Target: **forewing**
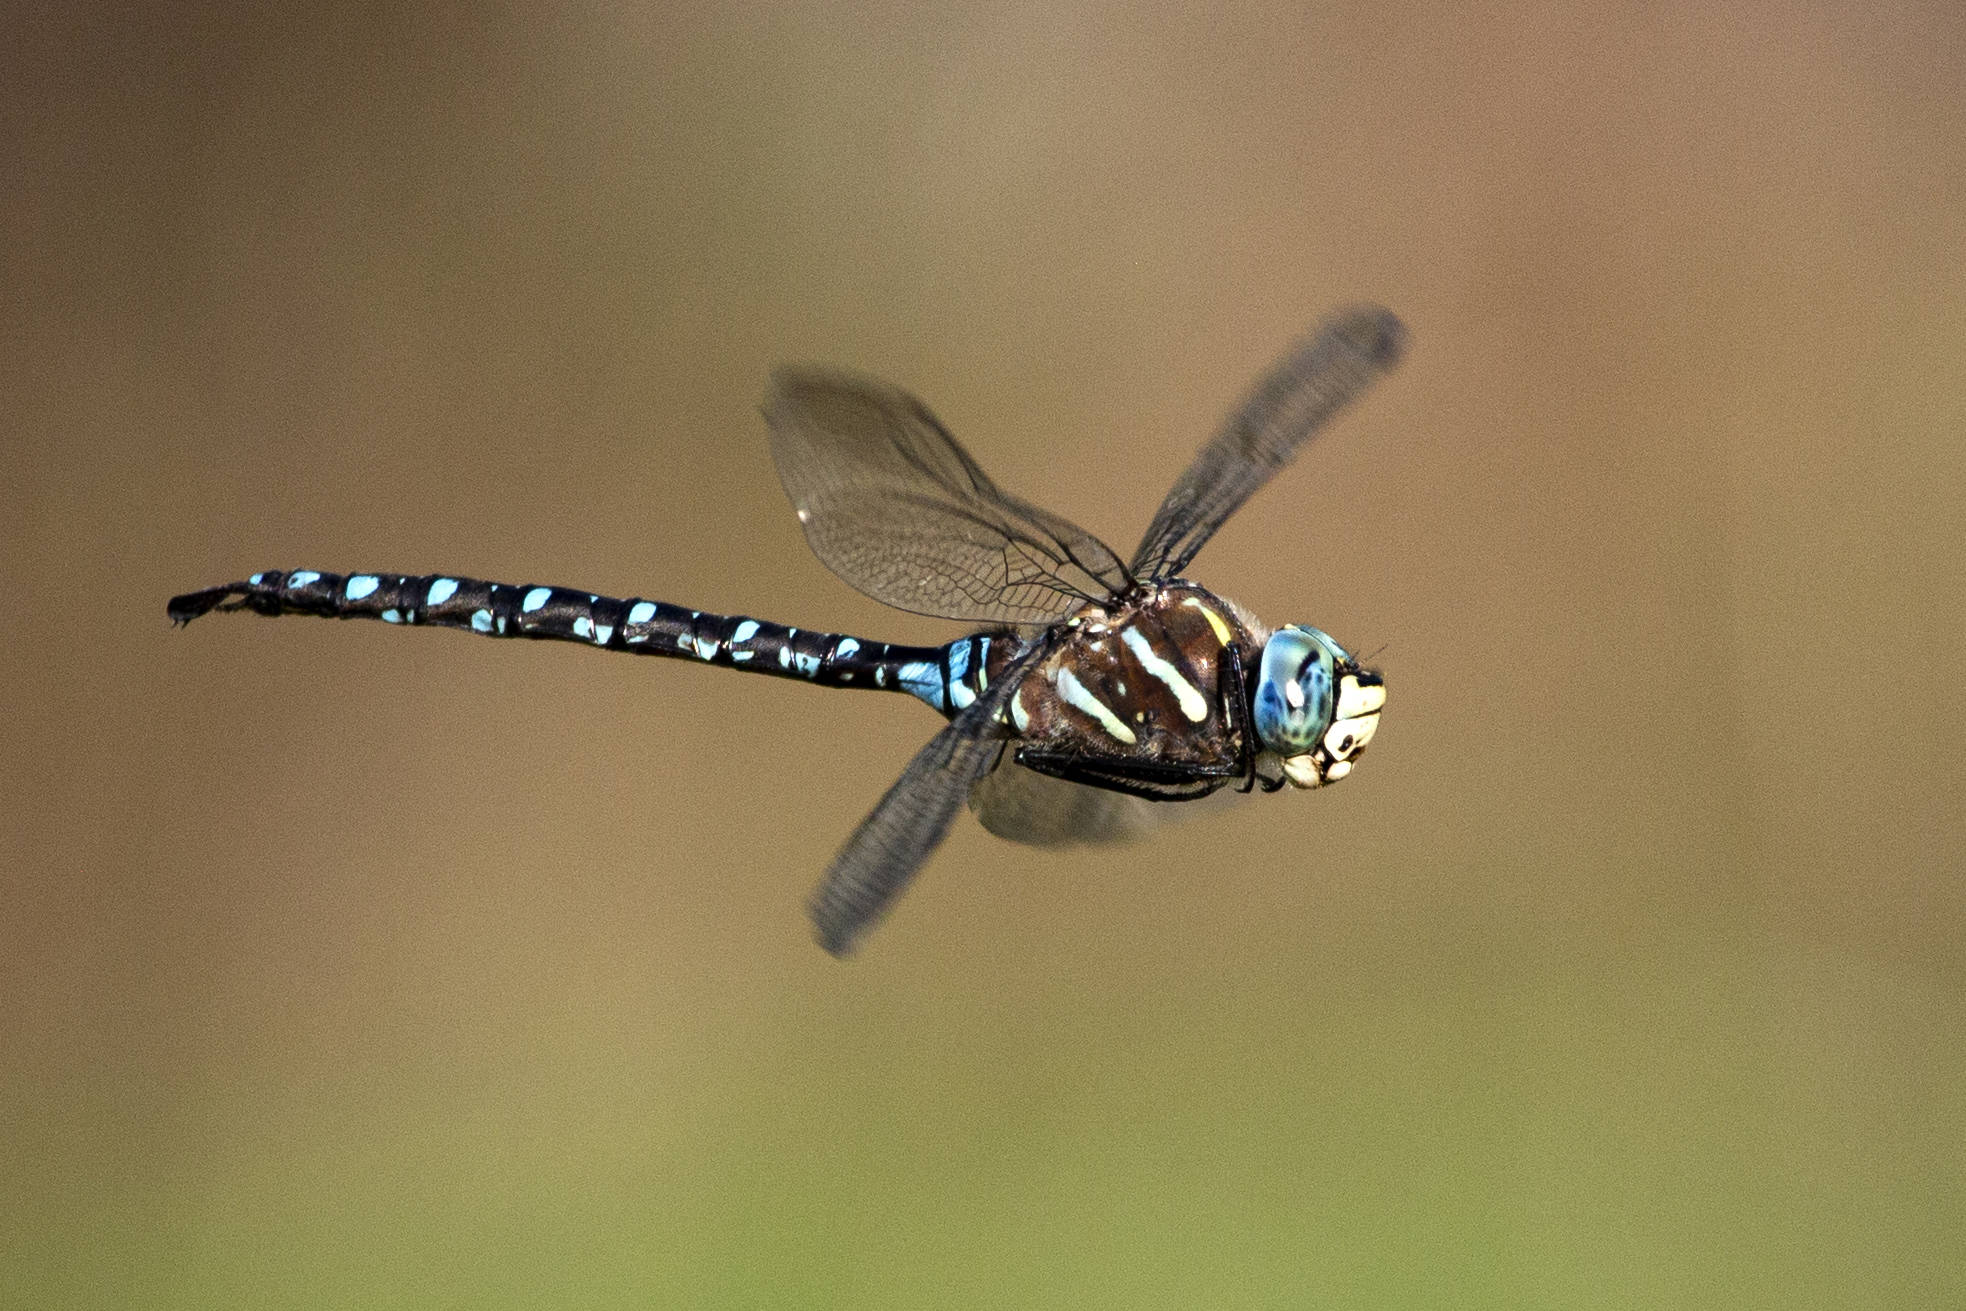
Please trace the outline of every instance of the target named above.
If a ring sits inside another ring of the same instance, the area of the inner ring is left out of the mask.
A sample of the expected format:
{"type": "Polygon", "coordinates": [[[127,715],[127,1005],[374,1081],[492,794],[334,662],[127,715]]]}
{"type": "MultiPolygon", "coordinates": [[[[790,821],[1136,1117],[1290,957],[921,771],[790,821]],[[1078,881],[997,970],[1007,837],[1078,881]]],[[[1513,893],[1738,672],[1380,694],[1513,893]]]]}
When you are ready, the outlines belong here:
{"type": "Polygon", "coordinates": [[[836,956],[850,955],[860,937],[878,921],[944,838],[974,783],[989,771],[1008,742],[997,716],[1045,647],[1040,641],[922,748],[842,847],[808,905],[820,945],[836,956]]]}
{"type": "Polygon", "coordinates": [[[809,368],[778,369],[764,406],[777,471],[816,556],[843,581],[879,601],[912,612],[980,622],[1042,623],[1126,589],[1132,580],[1110,547],[1067,520],[999,490],[916,397],[874,378],[809,368]]]}
{"type": "Polygon", "coordinates": [[[1338,412],[1397,363],[1403,350],[1405,332],[1398,319],[1387,310],[1369,306],[1347,309],[1326,320],[1271,368],[1220,431],[1206,444],[1166,497],[1128,568],[1136,578],[1156,581],[1179,575],[1200,548],[1250,496],[1293,459],[1306,442],[1338,412]]]}

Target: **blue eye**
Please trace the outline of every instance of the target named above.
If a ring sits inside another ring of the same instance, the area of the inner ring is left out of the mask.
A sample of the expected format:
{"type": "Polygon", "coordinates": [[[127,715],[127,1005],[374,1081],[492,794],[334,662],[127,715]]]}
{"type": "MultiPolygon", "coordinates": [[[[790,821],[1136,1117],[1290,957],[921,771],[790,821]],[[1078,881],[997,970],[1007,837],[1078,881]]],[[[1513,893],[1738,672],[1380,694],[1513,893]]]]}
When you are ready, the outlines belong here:
{"type": "Polygon", "coordinates": [[[1314,747],[1332,722],[1335,706],[1337,669],[1341,663],[1350,663],[1348,654],[1325,634],[1315,629],[1293,625],[1276,630],[1264,647],[1253,708],[1257,734],[1264,747],[1285,757],[1303,754],[1314,747]]]}

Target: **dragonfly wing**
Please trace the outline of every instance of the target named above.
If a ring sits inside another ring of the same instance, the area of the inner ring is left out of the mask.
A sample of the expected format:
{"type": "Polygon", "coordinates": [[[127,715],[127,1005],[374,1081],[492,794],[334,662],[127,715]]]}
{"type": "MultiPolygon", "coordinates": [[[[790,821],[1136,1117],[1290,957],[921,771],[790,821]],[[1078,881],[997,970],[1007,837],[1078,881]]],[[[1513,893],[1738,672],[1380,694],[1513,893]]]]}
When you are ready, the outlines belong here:
{"type": "Polygon", "coordinates": [[[859,591],[902,610],[961,620],[1023,624],[1046,623],[1089,601],[1101,601],[1129,587],[1132,579],[1109,546],[1073,523],[1000,490],[919,399],[873,377],[800,366],[776,371],[764,406],[776,468],[813,551],[830,570],[859,591]]]}
{"type": "Polygon", "coordinates": [[[1331,316],[1272,367],[1171,488],[1128,568],[1135,577],[1156,582],[1180,575],[1196,553],[1243,503],[1284,467],[1333,416],[1397,363],[1403,350],[1404,328],[1392,313],[1375,307],[1356,307],[1331,316]]]}
{"type": "Polygon", "coordinates": [[[943,839],[977,781],[990,771],[1008,745],[999,716],[1030,667],[1047,652],[1047,644],[1039,640],[920,750],[843,846],[808,905],[819,943],[836,956],[851,954],[861,936],[874,927],[943,839]]]}
{"type": "Polygon", "coordinates": [[[1115,791],[1088,786],[1047,775],[1007,760],[972,787],[968,803],[984,828],[996,836],[1026,845],[1049,847],[1131,841],[1146,836],[1174,806],[1115,791]]]}

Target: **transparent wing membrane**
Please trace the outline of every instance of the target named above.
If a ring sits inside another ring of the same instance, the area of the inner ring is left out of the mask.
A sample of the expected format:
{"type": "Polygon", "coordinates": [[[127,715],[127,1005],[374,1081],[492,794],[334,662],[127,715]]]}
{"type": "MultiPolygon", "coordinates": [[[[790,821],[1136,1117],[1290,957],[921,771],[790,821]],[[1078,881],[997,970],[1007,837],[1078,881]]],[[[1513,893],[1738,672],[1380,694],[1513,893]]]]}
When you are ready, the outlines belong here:
{"type": "Polygon", "coordinates": [[[860,937],[884,916],[888,908],[943,840],[975,783],[990,771],[1008,742],[998,717],[1027,672],[1049,649],[1039,641],[973,702],[924,746],[842,847],[808,905],[820,944],[835,956],[850,954],[860,937]]]}
{"type": "Polygon", "coordinates": [[[1000,490],[921,402],[903,390],[864,376],[806,367],[777,370],[764,408],[779,476],[817,557],[848,584],[877,600],[904,610],[965,621],[1040,624],[1126,589],[1133,581],[1111,548],[1075,524],[1000,490]]]}
{"type": "Polygon", "coordinates": [[[1158,581],[1180,575],[1197,552],[1242,504],[1285,466],[1330,419],[1397,363],[1404,346],[1404,328],[1391,312],[1370,306],[1345,310],[1329,318],[1263,375],[1240,407],[1190,464],[1164,500],[1128,568],[1136,578],[1158,581]]]}
{"type": "Polygon", "coordinates": [[[972,788],[969,805],[984,828],[995,836],[1032,846],[1049,847],[1131,841],[1146,836],[1164,817],[1186,808],[1158,804],[1135,795],[1088,786],[1038,772],[1007,759],[972,788]]]}

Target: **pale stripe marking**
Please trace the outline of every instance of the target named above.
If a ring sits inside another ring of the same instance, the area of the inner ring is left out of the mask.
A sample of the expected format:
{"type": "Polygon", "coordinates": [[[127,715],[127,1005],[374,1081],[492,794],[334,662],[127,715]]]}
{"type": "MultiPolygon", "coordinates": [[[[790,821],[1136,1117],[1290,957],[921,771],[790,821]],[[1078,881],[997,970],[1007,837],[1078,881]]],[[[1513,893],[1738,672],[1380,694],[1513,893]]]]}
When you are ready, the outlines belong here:
{"type": "Polygon", "coordinates": [[[1206,618],[1221,644],[1226,647],[1232,642],[1232,632],[1224,620],[1205,604],[1195,597],[1188,597],[1183,600],[1182,604],[1194,607],[1206,618]]]}
{"type": "Polygon", "coordinates": [[[1070,705],[1095,719],[1108,734],[1124,744],[1133,745],[1138,741],[1135,732],[1086,689],[1069,669],[1059,668],[1055,682],[1061,697],[1070,705]]]}
{"type": "Polygon", "coordinates": [[[1207,719],[1209,706],[1206,699],[1181,673],[1177,668],[1154,651],[1144,634],[1129,626],[1121,634],[1121,640],[1135,656],[1146,673],[1164,683],[1176,698],[1182,712],[1191,722],[1200,723],[1207,719]]]}

